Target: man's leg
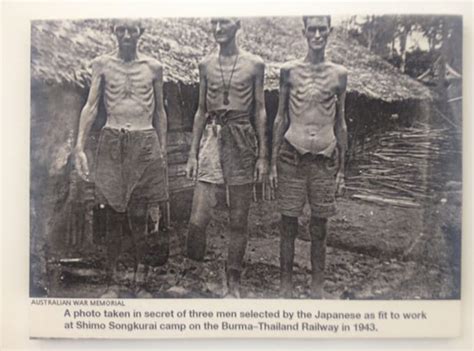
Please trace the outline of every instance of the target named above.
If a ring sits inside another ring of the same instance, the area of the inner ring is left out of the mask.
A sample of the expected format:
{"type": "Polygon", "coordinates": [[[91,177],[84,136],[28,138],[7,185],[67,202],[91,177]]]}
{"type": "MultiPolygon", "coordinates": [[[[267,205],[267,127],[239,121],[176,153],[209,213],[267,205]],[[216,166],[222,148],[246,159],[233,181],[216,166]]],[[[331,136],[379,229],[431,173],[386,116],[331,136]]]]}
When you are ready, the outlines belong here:
{"type": "Polygon", "coordinates": [[[186,244],[187,257],[197,261],[202,261],[204,258],[206,250],[206,229],[211,217],[211,210],[216,205],[215,202],[210,200],[215,199],[215,185],[209,183],[198,181],[195,186],[193,200],[191,215],[188,230],[188,234],[186,244]]]}
{"type": "Polygon", "coordinates": [[[280,240],[280,293],[283,298],[291,298],[293,290],[293,268],[295,249],[295,240],[298,230],[298,218],[302,213],[307,197],[307,189],[306,172],[301,166],[298,154],[290,144],[285,141],[282,146],[280,152],[279,160],[277,164],[278,170],[278,187],[276,192],[279,209],[281,213],[280,240]]]}
{"type": "Polygon", "coordinates": [[[312,298],[320,299],[324,297],[324,275],[326,259],[326,250],[327,228],[328,218],[332,216],[336,213],[335,197],[336,186],[335,181],[335,164],[334,160],[322,157],[311,162],[308,166],[308,174],[311,174],[309,198],[312,216],[310,221],[311,249],[312,278],[311,287],[311,292],[312,298]]]}
{"type": "Polygon", "coordinates": [[[145,262],[145,257],[148,251],[147,232],[148,210],[146,202],[137,202],[131,203],[128,208],[128,217],[131,234],[132,232],[134,261],[133,272],[133,289],[138,288],[138,285],[146,285],[146,281],[148,270],[148,266],[145,262]],[[138,277],[140,284],[138,284],[137,280],[138,271],[140,264],[144,264],[144,273],[142,278],[138,277]]]}
{"type": "Polygon", "coordinates": [[[293,268],[295,248],[295,240],[298,230],[298,218],[282,215],[280,227],[281,238],[280,239],[280,295],[285,298],[291,298],[293,289],[293,268]]]}
{"type": "Polygon", "coordinates": [[[106,263],[106,282],[107,286],[106,291],[100,298],[117,298],[118,296],[117,286],[119,283],[116,274],[117,262],[121,251],[123,236],[123,232],[124,218],[125,218],[124,214],[116,211],[109,205],[105,205],[104,209],[106,237],[106,250],[107,254],[106,263]]]}
{"type": "Polygon", "coordinates": [[[252,183],[243,185],[229,186],[230,204],[230,217],[229,240],[227,263],[226,270],[227,282],[230,294],[236,297],[240,297],[240,277],[242,268],[242,264],[246,248],[248,237],[248,215],[251,201],[252,183]]]}
{"type": "Polygon", "coordinates": [[[327,221],[327,218],[320,218],[312,216],[310,223],[311,245],[311,260],[312,270],[311,293],[311,297],[317,299],[323,298],[324,286],[324,276],[326,256],[327,221]]]}

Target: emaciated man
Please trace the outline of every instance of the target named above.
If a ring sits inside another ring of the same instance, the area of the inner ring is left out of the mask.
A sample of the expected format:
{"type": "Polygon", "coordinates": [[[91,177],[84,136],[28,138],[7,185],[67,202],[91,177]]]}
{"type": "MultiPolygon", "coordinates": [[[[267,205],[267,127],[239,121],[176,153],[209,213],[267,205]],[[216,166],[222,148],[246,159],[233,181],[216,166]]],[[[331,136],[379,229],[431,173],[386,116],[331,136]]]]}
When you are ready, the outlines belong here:
{"type": "Polygon", "coordinates": [[[187,241],[187,254],[189,258],[199,261],[204,259],[206,247],[206,228],[211,218],[210,210],[217,205],[216,192],[219,187],[227,186],[229,191],[230,219],[229,242],[226,269],[228,296],[240,297],[240,278],[247,241],[247,226],[253,183],[262,181],[267,172],[267,155],[265,134],[266,120],[263,85],[264,79],[264,64],[261,58],[237,48],[236,34],[240,27],[240,20],[233,18],[216,18],[211,21],[214,37],[219,46],[218,52],[213,52],[199,64],[200,82],[199,103],[194,122],[192,143],[187,166],[187,176],[197,180],[195,187],[187,241]]]}
{"type": "MultiPolygon", "coordinates": [[[[120,20],[113,25],[112,30],[117,40],[119,50],[96,58],[92,63],[92,81],[87,101],[81,113],[78,137],[75,152],[75,162],[79,175],[87,180],[91,179],[87,158],[84,149],[88,133],[98,113],[99,101],[103,98],[107,116],[106,124],[101,131],[97,153],[94,180],[97,192],[96,197],[104,213],[106,225],[108,291],[101,297],[118,297],[118,288],[116,278],[117,263],[124,234],[131,231],[135,251],[134,286],[136,282],[138,265],[144,263],[149,244],[150,238],[159,236],[159,203],[168,199],[168,193],[166,175],[166,157],[167,119],[163,102],[163,69],[159,62],[138,52],[137,45],[144,29],[138,21],[120,20]]],[[[135,286],[138,297],[150,297],[149,293],[142,287],[135,286]]],[[[145,285],[148,265],[144,266],[145,275],[143,281],[145,285]]]]}
{"type": "Polygon", "coordinates": [[[281,69],[280,82],[279,107],[274,124],[270,179],[271,186],[277,189],[277,198],[281,215],[281,230],[280,253],[281,280],[280,291],[281,295],[288,298],[292,296],[292,276],[296,236],[298,228],[298,219],[308,198],[311,209],[310,231],[311,239],[311,261],[312,271],[311,294],[313,298],[323,298],[324,273],[326,252],[327,218],[335,214],[335,193],[341,194],[344,187],[344,160],[347,147],[347,130],[344,114],[344,109],[347,79],[347,72],[345,68],[325,60],[325,49],[331,29],[330,16],[312,16],[303,18],[304,25],[303,34],[307,41],[308,49],[306,58],[286,63],[281,69]]]}

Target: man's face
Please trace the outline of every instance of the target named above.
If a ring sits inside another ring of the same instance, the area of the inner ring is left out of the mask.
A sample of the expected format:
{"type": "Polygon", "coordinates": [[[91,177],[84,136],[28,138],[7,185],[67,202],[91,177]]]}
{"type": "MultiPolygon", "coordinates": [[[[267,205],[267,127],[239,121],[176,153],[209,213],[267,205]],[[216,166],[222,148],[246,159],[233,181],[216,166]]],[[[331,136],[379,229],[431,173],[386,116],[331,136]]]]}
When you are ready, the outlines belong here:
{"type": "Polygon", "coordinates": [[[237,31],[240,27],[240,21],[235,19],[229,18],[215,18],[211,20],[212,29],[215,39],[217,43],[222,44],[226,43],[232,40],[235,36],[237,31]]]}
{"type": "Polygon", "coordinates": [[[117,39],[120,48],[124,49],[135,48],[137,45],[138,40],[143,32],[143,30],[138,22],[134,21],[122,21],[116,23],[113,28],[113,31],[117,39]]]}
{"type": "Polygon", "coordinates": [[[303,34],[307,40],[309,48],[313,50],[322,50],[326,47],[328,37],[330,33],[330,29],[327,17],[320,16],[322,17],[311,17],[307,19],[306,26],[303,30],[303,34]]]}

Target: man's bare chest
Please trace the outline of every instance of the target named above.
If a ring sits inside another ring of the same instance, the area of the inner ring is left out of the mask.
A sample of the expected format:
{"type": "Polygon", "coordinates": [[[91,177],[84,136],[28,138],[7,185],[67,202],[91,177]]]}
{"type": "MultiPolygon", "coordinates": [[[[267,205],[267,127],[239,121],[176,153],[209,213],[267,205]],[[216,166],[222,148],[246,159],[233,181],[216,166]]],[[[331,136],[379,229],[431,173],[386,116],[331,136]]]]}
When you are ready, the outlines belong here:
{"type": "Polygon", "coordinates": [[[225,65],[221,65],[217,62],[208,65],[206,71],[206,76],[208,84],[212,87],[221,86],[227,87],[231,86],[235,88],[244,88],[248,87],[253,86],[254,76],[253,70],[251,66],[247,64],[243,63],[238,63],[234,66],[231,64],[225,65]]]}
{"type": "Polygon", "coordinates": [[[302,69],[296,69],[291,72],[289,81],[290,85],[290,97],[291,97],[299,101],[312,102],[325,102],[334,100],[334,99],[338,92],[338,85],[339,87],[337,76],[332,71],[326,70],[302,69]]]}
{"type": "Polygon", "coordinates": [[[104,89],[111,93],[122,93],[135,94],[146,93],[153,89],[153,76],[151,71],[147,66],[142,64],[128,65],[110,64],[104,71],[103,77],[105,82],[104,89]]]}

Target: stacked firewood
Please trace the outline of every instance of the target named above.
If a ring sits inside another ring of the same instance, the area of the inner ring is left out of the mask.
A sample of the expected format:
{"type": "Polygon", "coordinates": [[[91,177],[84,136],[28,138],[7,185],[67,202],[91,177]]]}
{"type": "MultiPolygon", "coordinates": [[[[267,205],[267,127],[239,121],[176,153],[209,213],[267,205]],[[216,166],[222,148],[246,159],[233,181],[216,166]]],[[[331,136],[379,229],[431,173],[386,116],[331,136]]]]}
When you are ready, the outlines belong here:
{"type": "Polygon", "coordinates": [[[446,180],[446,174],[453,170],[444,162],[458,152],[453,142],[455,135],[448,129],[441,128],[435,129],[423,124],[394,131],[388,131],[375,136],[366,144],[357,146],[354,158],[351,162],[351,174],[346,178],[347,189],[352,198],[385,204],[407,207],[419,207],[422,202],[434,199],[442,185],[446,180]]]}

